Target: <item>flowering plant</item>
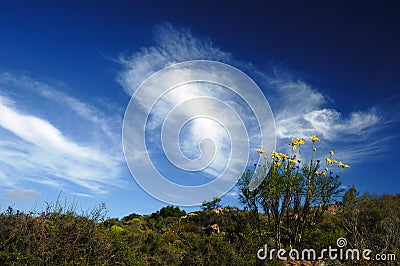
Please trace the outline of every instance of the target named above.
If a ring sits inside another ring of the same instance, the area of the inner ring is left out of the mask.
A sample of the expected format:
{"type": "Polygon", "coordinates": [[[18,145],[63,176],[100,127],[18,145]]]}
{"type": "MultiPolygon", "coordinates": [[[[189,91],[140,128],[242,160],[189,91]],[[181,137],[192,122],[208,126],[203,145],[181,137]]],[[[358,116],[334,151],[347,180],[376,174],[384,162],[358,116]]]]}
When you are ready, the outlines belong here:
{"type": "MultiPolygon", "coordinates": [[[[260,148],[256,151],[262,156],[260,164],[256,164],[253,173],[250,169],[242,175],[239,183],[241,190],[240,199],[245,208],[250,209],[255,215],[256,221],[258,218],[259,209],[266,213],[268,228],[272,228],[271,233],[277,247],[282,247],[282,241],[287,241],[287,245],[299,244],[306,229],[316,224],[333,201],[342,191],[339,175],[334,173],[338,169],[342,170],[351,167],[334,158],[335,154],[331,149],[329,156],[325,158],[325,164],[316,158],[318,137],[314,134],[310,138],[312,145],[312,155],[310,160],[304,160],[300,147],[308,142],[302,138],[293,138],[289,144],[291,148],[291,155],[273,150],[268,157],[266,151],[260,148]],[[258,183],[256,188],[250,186],[255,179],[258,183]]],[[[261,222],[257,221],[258,227],[260,232],[262,226],[261,222]]]]}

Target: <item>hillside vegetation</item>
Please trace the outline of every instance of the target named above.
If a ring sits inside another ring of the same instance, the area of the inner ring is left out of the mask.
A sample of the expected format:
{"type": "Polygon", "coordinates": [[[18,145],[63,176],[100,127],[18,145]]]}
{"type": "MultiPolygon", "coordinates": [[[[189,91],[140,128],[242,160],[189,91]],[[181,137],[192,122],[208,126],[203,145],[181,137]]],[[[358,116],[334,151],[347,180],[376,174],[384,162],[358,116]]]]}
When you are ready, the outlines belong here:
{"type": "MultiPolygon", "coordinates": [[[[266,214],[260,212],[258,219],[254,219],[254,215],[251,211],[241,210],[235,207],[222,207],[204,204],[203,210],[187,214],[177,207],[167,206],[156,212],[148,215],[132,214],[121,219],[105,219],[104,207],[101,206],[88,213],[79,215],[71,209],[56,203],[40,213],[25,213],[16,211],[11,208],[0,214],[0,265],[257,265],[268,264],[268,261],[257,261],[257,250],[267,244],[274,245],[273,231],[264,226],[259,232],[257,223],[267,224],[266,214]]],[[[371,196],[367,194],[360,197],[353,187],[344,196],[341,202],[330,206],[323,214],[321,221],[305,233],[302,247],[321,249],[330,245],[335,245],[337,237],[345,237],[352,245],[362,248],[370,247],[376,253],[394,253],[400,256],[400,195],[371,196]]],[[[350,262],[331,261],[332,265],[350,265],[350,262]]],[[[268,265],[282,265],[282,262],[275,260],[268,265]]],[[[367,261],[360,261],[358,265],[367,265],[367,261]]]]}
{"type": "Polygon", "coordinates": [[[339,175],[350,166],[337,159],[332,149],[323,161],[317,159],[317,143],[321,140],[314,135],[310,137],[311,159],[305,160],[305,153],[299,151],[307,141],[301,138],[291,140],[291,155],[274,151],[269,155],[262,149],[258,149],[260,161],[242,174],[238,184],[240,208],[228,206],[222,208],[219,197],[204,202],[202,211],[187,213],[177,207],[167,206],[154,213],[147,215],[131,214],[121,219],[106,218],[104,205],[78,216],[73,205],[69,207],[60,203],[48,204],[45,211],[25,213],[10,209],[0,214],[0,265],[265,265],[378,265],[378,260],[351,260],[326,256],[320,258],[308,256],[291,260],[280,260],[276,253],[266,259],[258,255],[261,248],[278,251],[313,249],[319,251],[329,247],[363,250],[370,249],[372,259],[376,255],[391,255],[390,260],[382,261],[382,265],[398,265],[400,254],[400,194],[375,196],[367,194],[360,195],[354,187],[345,192],[339,175]]]}

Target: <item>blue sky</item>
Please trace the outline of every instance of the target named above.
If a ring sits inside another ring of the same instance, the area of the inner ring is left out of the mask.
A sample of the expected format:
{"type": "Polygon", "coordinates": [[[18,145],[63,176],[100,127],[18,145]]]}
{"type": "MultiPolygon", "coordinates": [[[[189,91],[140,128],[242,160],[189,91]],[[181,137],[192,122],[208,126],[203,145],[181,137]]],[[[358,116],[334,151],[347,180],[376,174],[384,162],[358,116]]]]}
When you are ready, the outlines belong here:
{"type": "MultiPolygon", "coordinates": [[[[262,90],[270,105],[275,119],[277,148],[285,149],[291,137],[317,135],[324,141],[320,143],[321,155],[332,147],[338,157],[352,166],[342,174],[344,186],[355,185],[359,190],[374,193],[399,193],[400,182],[397,168],[399,143],[399,84],[400,54],[399,6],[394,2],[367,1],[347,3],[333,1],[320,6],[318,2],[294,3],[265,3],[249,1],[245,4],[202,2],[188,4],[183,1],[169,1],[164,3],[98,2],[75,3],[27,2],[2,2],[0,12],[0,208],[4,210],[10,205],[23,210],[41,210],[45,201],[54,201],[59,193],[69,201],[75,199],[83,209],[105,202],[110,216],[120,217],[130,213],[150,213],[166,205],[146,193],[131,177],[122,150],[122,123],[125,110],[132,94],[143,81],[152,74],[173,63],[200,59],[213,60],[229,64],[241,70],[254,80],[262,90]]],[[[223,197],[223,203],[237,205],[236,191],[232,190],[223,197]]],[[[215,88],[213,96],[239,103],[238,99],[221,94],[215,88]]]]}

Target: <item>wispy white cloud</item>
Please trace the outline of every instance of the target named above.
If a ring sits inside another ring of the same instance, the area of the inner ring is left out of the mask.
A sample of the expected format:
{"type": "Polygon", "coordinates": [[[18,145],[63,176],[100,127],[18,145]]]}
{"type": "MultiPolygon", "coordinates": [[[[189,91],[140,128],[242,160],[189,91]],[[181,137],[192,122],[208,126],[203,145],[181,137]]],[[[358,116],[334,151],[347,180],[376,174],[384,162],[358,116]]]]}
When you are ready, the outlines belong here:
{"type": "MultiPolygon", "coordinates": [[[[135,105],[133,113],[138,117],[145,113],[149,115],[145,134],[141,125],[131,114],[132,122],[124,123],[124,137],[124,146],[141,147],[143,142],[139,136],[146,135],[147,153],[140,153],[146,160],[148,154],[152,162],[140,165],[140,159],[131,168],[135,176],[141,175],[148,176],[153,166],[166,178],[182,185],[203,185],[213,180],[215,185],[206,192],[220,196],[236,183],[238,174],[246,167],[248,155],[258,160],[257,154],[249,151],[248,146],[255,151],[261,142],[260,126],[251,108],[260,115],[265,116],[273,131],[274,126],[271,116],[265,115],[267,107],[260,114],[257,110],[263,105],[254,104],[264,96],[249,82],[234,78],[232,70],[198,66],[193,68],[181,65],[161,73],[167,73],[164,79],[151,80],[155,85],[148,88],[145,93],[137,89],[147,77],[165,67],[182,61],[203,59],[221,61],[228,64],[232,59],[230,55],[217,48],[211,42],[195,37],[188,29],[176,28],[167,23],[156,30],[156,45],[129,56],[124,55],[120,61],[124,68],[118,80],[129,96],[134,93],[135,105]],[[216,80],[221,84],[231,84],[226,87],[208,82],[191,82],[187,84],[184,80],[216,80]],[[186,171],[177,171],[175,166],[186,171]],[[250,133],[251,137],[247,138],[245,133],[250,133]],[[147,106],[152,107],[151,111],[147,111],[147,106]],[[208,141],[204,139],[212,140],[214,146],[208,141]],[[161,142],[161,136],[167,141],[161,142]],[[234,93],[234,86],[238,94],[234,93]],[[145,165],[149,165],[149,171],[145,165]],[[165,160],[165,155],[169,161],[165,160]]],[[[164,187],[157,183],[148,184],[155,178],[149,178],[142,182],[153,188],[160,187],[159,194],[165,196],[164,200],[178,202],[187,205],[197,204],[209,196],[195,195],[190,190],[179,191],[181,199],[174,193],[167,195],[164,187]]],[[[135,151],[126,151],[128,161],[137,159],[139,154],[135,151]]],[[[242,76],[235,72],[235,76],[242,76]]]]}
{"type": "Polygon", "coordinates": [[[20,113],[13,109],[1,103],[1,98],[0,100],[0,111],[2,115],[0,118],[0,125],[22,139],[33,144],[50,153],[57,154],[62,157],[76,158],[76,160],[99,160],[99,154],[96,153],[85,147],[82,147],[77,144],[66,139],[66,137],[48,121],[32,116],[20,113]]]}
{"type": "Polygon", "coordinates": [[[339,153],[342,159],[353,163],[359,161],[359,155],[361,151],[363,155],[375,153],[379,150],[383,151],[387,146],[385,142],[385,137],[381,136],[378,141],[373,140],[379,132],[381,133],[383,126],[387,126],[388,122],[384,118],[374,107],[364,111],[355,111],[345,114],[336,109],[332,108],[333,103],[328,96],[323,94],[318,90],[303,82],[292,78],[287,73],[284,75],[279,75],[276,70],[273,75],[267,78],[267,83],[271,89],[270,103],[274,112],[277,129],[277,138],[279,147],[286,147],[291,137],[300,137],[307,138],[311,135],[316,134],[325,141],[320,145],[323,150],[334,147],[339,153]]]}
{"type": "Polygon", "coordinates": [[[354,140],[354,136],[362,136],[365,130],[371,129],[371,127],[376,126],[380,121],[380,119],[373,111],[369,112],[353,112],[345,119],[340,112],[334,109],[322,109],[320,110],[315,110],[304,115],[305,121],[309,122],[311,126],[311,129],[320,134],[327,139],[332,140],[336,139],[345,135],[352,136],[352,140],[354,140]]]}
{"type": "Polygon", "coordinates": [[[369,140],[379,133],[380,128],[386,123],[381,115],[373,108],[362,111],[358,110],[348,113],[342,113],[333,103],[331,99],[317,88],[313,88],[305,82],[291,77],[289,73],[279,73],[275,71],[270,76],[250,63],[245,63],[238,61],[230,54],[218,48],[210,41],[194,36],[189,29],[175,27],[170,24],[163,24],[156,29],[155,34],[156,44],[151,47],[143,48],[138,52],[131,55],[122,55],[119,60],[125,68],[118,79],[128,95],[132,94],[143,81],[152,74],[173,63],[189,60],[202,59],[215,60],[233,64],[239,67],[243,67],[261,81],[260,83],[266,86],[262,89],[265,91],[275,117],[278,147],[287,147],[287,143],[291,137],[307,137],[316,134],[327,141],[327,146],[333,146],[342,151],[343,157],[348,158],[350,162],[354,162],[358,152],[370,153],[379,149],[386,149],[383,141],[368,141],[369,145],[365,145],[365,140],[369,140]]]}
{"type": "Polygon", "coordinates": [[[156,28],[154,32],[156,45],[149,47],[144,47],[139,51],[131,55],[124,54],[119,57],[119,62],[125,67],[125,71],[122,72],[118,79],[119,82],[123,87],[129,96],[140,84],[152,74],[171,64],[191,60],[212,60],[224,62],[230,61],[231,55],[215,46],[210,40],[195,37],[189,29],[176,27],[168,23],[164,23],[156,28]]]}
{"type": "Polygon", "coordinates": [[[26,182],[33,182],[51,186],[66,191],[82,190],[87,193],[106,193],[110,187],[123,187],[123,181],[120,175],[123,159],[119,142],[121,118],[114,114],[109,115],[101,111],[94,106],[83,102],[71,97],[44,83],[39,82],[25,76],[19,76],[4,72],[0,77],[1,88],[0,101],[0,166],[1,176],[7,177],[0,179],[1,186],[14,188],[22,185],[26,182]]]}
{"type": "Polygon", "coordinates": [[[269,83],[272,87],[274,91],[270,103],[274,111],[277,127],[277,138],[304,137],[313,134],[317,134],[326,139],[333,141],[346,135],[346,139],[351,136],[364,135],[363,130],[369,129],[373,129],[373,126],[382,121],[374,110],[353,112],[346,116],[339,111],[335,109],[325,107],[329,101],[321,92],[300,81],[295,81],[286,78],[284,79],[278,76],[274,76],[269,79],[269,83]]]}
{"type": "Polygon", "coordinates": [[[12,190],[9,190],[3,193],[3,195],[7,200],[14,201],[31,201],[37,198],[41,197],[41,193],[37,191],[34,189],[16,189],[12,190]]]}

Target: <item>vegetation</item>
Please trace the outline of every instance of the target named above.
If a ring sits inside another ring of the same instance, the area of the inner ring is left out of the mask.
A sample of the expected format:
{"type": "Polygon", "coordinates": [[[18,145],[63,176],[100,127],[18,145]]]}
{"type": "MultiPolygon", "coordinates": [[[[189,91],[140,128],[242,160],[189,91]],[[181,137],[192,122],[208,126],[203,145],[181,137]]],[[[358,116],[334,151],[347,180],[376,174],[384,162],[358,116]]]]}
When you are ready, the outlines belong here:
{"type": "MultiPolygon", "coordinates": [[[[193,213],[186,214],[177,207],[168,206],[155,213],[148,215],[130,215],[120,219],[104,219],[104,208],[100,207],[89,213],[78,215],[73,211],[53,207],[41,213],[24,213],[16,211],[11,208],[0,214],[0,265],[7,265],[254,265],[268,262],[257,261],[256,252],[265,244],[274,244],[273,227],[269,228],[267,213],[258,213],[259,218],[255,220],[253,211],[243,210],[233,207],[225,207],[219,212],[212,210],[204,210],[193,213]],[[220,229],[219,233],[206,229],[216,223],[220,229]],[[257,223],[262,225],[259,230],[257,223]]],[[[343,197],[343,201],[332,205],[321,215],[321,219],[312,227],[304,231],[301,245],[320,250],[330,245],[334,246],[338,237],[345,237],[352,247],[369,248],[377,253],[394,254],[399,258],[400,254],[400,195],[391,195],[373,196],[366,194],[360,197],[355,189],[351,188],[343,197]]],[[[358,265],[367,265],[364,260],[358,265]]]]}
{"type": "MultiPolygon", "coordinates": [[[[342,192],[339,176],[333,172],[338,167],[342,169],[351,167],[334,159],[334,152],[330,151],[329,155],[326,159],[326,164],[323,171],[319,171],[322,162],[315,159],[317,150],[315,143],[321,140],[314,135],[310,137],[312,144],[312,157],[310,161],[305,161],[299,148],[307,142],[303,138],[293,139],[290,143],[292,154],[279,153],[274,150],[271,154],[271,158],[264,156],[260,165],[256,165],[256,170],[253,174],[249,171],[244,174],[239,183],[241,191],[240,200],[244,207],[253,213],[260,238],[264,235],[272,237],[276,249],[287,247],[300,247],[304,238],[304,233],[308,231],[321,221],[324,213],[327,209],[342,192]],[[267,222],[261,223],[259,215],[260,208],[265,214],[267,222]],[[258,186],[253,186],[252,175],[257,180],[258,186]]],[[[258,148],[258,152],[263,155],[267,152],[258,148]]]]}
{"type": "MultiPolygon", "coordinates": [[[[376,254],[395,254],[397,261],[386,261],[379,265],[397,265],[400,254],[400,195],[362,195],[353,187],[342,194],[340,178],[334,171],[350,167],[344,163],[336,161],[332,150],[323,164],[315,159],[317,150],[316,143],[319,139],[312,135],[312,156],[308,162],[300,154],[300,146],[306,142],[302,139],[293,139],[291,145],[292,155],[272,151],[270,159],[262,149],[257,150],[262,157],[262,163],[253,171],[249,170],[245,172],[239,182],[240,194],[239,199],[244,209],[230,206],[221,207],[221,200],[216,197],[209,201],[204,201],[202,210],[190,213],[173,206],[167,206],[154,213],[147,215],[131,214],[120,219],[106,217],[105,205],[101,205],[88,212],[77,214],[74,204],[70,206],[57,200],[55,204],[47,204],[45,211],[24,213],[10,208],[0,214],[0,265],[283,265],[302,265],[294,261],[260,260],[256,257],[258,250],[266,245],[272,248],[295,249],[310,248],[321,250],[330,246],[336,247],[336,240],[341,237],[347,238],[347,247],[363,250],[369,248],[376,254]],[[256,182],[251,181],[254,175],[256,182]]],[[[377,261],[350,261],[340,260],[325,260],[326,265],[377,265],[377,261]]]]}

